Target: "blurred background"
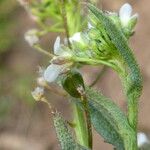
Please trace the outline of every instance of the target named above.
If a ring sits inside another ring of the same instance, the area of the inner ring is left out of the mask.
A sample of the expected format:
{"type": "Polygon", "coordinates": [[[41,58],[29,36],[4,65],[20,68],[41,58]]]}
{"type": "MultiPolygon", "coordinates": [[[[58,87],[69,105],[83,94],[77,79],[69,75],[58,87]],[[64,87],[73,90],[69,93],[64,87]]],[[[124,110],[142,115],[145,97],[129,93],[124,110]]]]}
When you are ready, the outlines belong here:
{"type": "MultiPolygon", "coordinates": [[[[31,92],[36,85],[36,81],[38,66],[44,66],[48,64],[49,60],[27,45],[29,44],[24,41],[24,34],[27,30],[36,26],[34,22],[16,0],[0,0],[0,150],[60,150],[59,145],[57,141],[50,113],[46,105],[39,102],[35,102],[31,95],[31,92]]],[[[130,44],[134,51],[143,74],[143,86],[144,84],[143,92],[140,103],[139,120],[139,131],[142,131],[150,135],[150,99],[149,101],[150,93],[150,12],[149,14],[150,6],[150,0],[99,0],[100,7],[107,10],[118,11],[120,7],[123,3],[128,2],[134,7],[134,12],[138,12],[140,17],[136,29],[136,34],[131,39],[130,44]]],[[[125,110],[126,106],[122,92],[120,80],[112,70],[107,69],[95,87],[103,92],[107,96],[113,98],[120,107],[125,110]]],[[[51,93],[50,99],[55,107],[68,119],[70,112],[69,102],[54,94],[51,93]]],[[[106,143],[104,143],[101,137],[95,133],[94,136],[94,150],[111,150],[112,146],[106,143]]],[[[87,83],[91,83],[93,78],[98,72],[99,68],[89,68],[88,66],[83,68],[82,72],[87,83]]],[[[43,40],[43,42],[49,49],[49,50],[53,48],[53,44],[57,35],[57,34],[52,33],[43,40]]]]}

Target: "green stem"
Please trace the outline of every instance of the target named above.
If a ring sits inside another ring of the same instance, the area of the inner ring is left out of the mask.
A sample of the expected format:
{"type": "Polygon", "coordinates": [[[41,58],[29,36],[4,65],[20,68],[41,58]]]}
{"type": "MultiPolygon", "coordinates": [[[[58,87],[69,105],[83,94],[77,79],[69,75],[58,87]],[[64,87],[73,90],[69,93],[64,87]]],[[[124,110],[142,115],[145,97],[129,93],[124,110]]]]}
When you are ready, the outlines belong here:
{"type": "Polygon", "coordinates": [[[91,65],[101,65],[99,64],[105,65],[112,68],[117,71],[118,71],[118,69],[115,64],[112,63],[114,62],[108,62],[104,60],[100,60],[87,58],[79,57],[74,57],[70,58],[71,60],[72,61],[80,63],[85,63],[91,65]]]}
{"type": "Polygon", "coordinates": [[[33,48],[34,48],[38,51],[51,58],[55,57],[54,56],[54,55],[50,53],[42,48],[41,48],[39,44],[35,44],[34,46],[33,44],[33,48]]]}
{"type": "Polygon", "coordinates": [[[84,95],[81,96],[81,101],[82,99],[84,107],[85,119],[86,124],[88,135],[88,148],[92,149],[93,142],[92,135],[92,128],[90,115],[89,110],[87,98],[85,93],[84,95]]]}
{"type": "Polygon", "coordinates": [[[85,120],[84,115],[84,113],[82,109],[76,104],[73,105],[74,112],[74,116],[75,128],[75,132],[77,141],[79,144],[84,146],[86,147],[90,146],[88,144],[88,133],[85,120]]]}
{"type": "Polygon", "coordinates": [[[127,113],[129,124],[132,125],[133,130],[134,128],[135,137],[135,141],[133,141],[134,147],[134,149],[132,150],[137,150],[138,149],[137,146],[137,131],[138,117],[138,100],[132,99],[133,100],[128,100],[128,115],[127,113]]]}
{"type": "Polygon", "coordinates": [[[129,149],[133,150],[137,150],[138,149],[137,144],[137,132],[138,116],[138,104],[139,100],[138,100],[140,96],[140,93],[136,86],[134,88],[131,86],[132,80],[130,79],[131,77],[129,79],[128,73],[127,73],[123,75],[120,75],[124,88],[124,91],[126,95],[127,99],[127,116],[129,124],[134,131],[134,138],[132,144],[133,142],[133,146],[129,149]]]}
{"type": "Polygon", "coordinates": [[[71,44],[69,40],[70,35],[69,32],[68,21],[66,11],[65,5],[65,1],[63,0],[61,0],[62,10],[61,9],[62,13],[61,12],[64,24],[65,33],[67,38],[67,42],[70,49],[71,49],[71,44]]]}
{"type": "Polygon", "coordinates": [[[133,99],[129,99],[128,102],[128,114],[127,114],[128,116],[128,120],[130,124],[131,126],[132,124],[132,128],[137,132],[137,128],[138,118],[138,100],[133,99]]]}
{"type": "Polygon", "coordinates": [[[81,99],[84,107],[83,109],[78,106],[78,104],[75,104],[74,107],[74,113],[75,129],[76,137],[79,144],[81,144],[81,145],[86,147],[92,149],[93,140],[92,139],[92,129],[91,120],[89,112],[87,99],[85,94],[81,96],[81,99]]]}

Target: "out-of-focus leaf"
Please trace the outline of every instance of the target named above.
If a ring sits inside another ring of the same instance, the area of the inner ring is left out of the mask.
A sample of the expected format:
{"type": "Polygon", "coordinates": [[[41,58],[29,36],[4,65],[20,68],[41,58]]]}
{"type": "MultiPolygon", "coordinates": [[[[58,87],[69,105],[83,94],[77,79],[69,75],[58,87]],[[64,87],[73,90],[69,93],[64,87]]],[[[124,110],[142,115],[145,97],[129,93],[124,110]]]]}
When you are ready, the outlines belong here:
{"type": "Polygon", "coordinates": [[[11,109],[12,103],[11,102],[11,98],[8,96],[0,96],[0,123],[2,121],[8,116],[11,109]]]}
{"type": "Polygon", "coordinates": [[[12,16],[14,16],[17,11],[17,3],[16,1],[2,0],[0,2],[0,11],[1,9],[0,14],[0,54],[4,52],[10,48],[15,41],[14,35],[14,31],[16,28],[16,24],[15,20],[16,21],[12,16]]]}

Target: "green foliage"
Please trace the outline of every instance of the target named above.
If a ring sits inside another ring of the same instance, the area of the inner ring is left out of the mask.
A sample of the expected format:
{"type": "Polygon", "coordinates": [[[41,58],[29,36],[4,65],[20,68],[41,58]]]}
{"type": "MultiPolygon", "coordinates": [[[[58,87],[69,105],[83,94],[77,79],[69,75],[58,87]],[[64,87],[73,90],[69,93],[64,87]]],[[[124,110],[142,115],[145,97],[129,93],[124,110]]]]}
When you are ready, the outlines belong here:
{"type": "Polygon", "coordinates": [[[112,43],[115,47],[116,52],[121,56],[123,60],[126,64],[129,69],[129,75],[132,83],[130,84],[133,84],[129,86],[132,86],[128,89],[130,90],[134,88],[136,88],[138,91],[139,94],[141,90],[141,75],[136,61],[131,50],[130,49],[126,40],[123,34],[122,33],[115,25],[105,14],[100,11],[95,7],[93,5],[89,5],[89,8],[93,14],[94,14],[98,21],[102,24],[110,39],[112,43]]]}
{"type": "MultiPolygon", "coordinates": [[[[136,109],[138,107],[137,102],[139,100],[137,100],[141,94],[142,87],[142,83],[140,71],[136,61],[132,52],[129,47],[125,37],[122,33],[109,18],[103,12],[98,10],[97,8],[92,5],[88,5],[89,8],[92,13],[99,22],[103,27],[107,33],[112,43],[115,47],[116,52],[120,55],[123,61],[126,66],[122,66],[122,68],[128,68],[126,72],[128,71],[128,75],[124,74],[123,75],[123,82],[125,87],[125,91],[128,99],[128,109],[132,111],[132,113],[129,112],[129,121],[131,126],[136,129],[137,116],[134,115],[137,115],[136,109]],[[133,108],[134,106],[135,108],[133,108]]],[[[119,74],[120,76],[120,72],[118,72],[119,74]]],[[[121,75],[122,77],[122,74],[121,75]]]]}
{"type": "Polygon", "coordinates": [[[106,142],[113,144],[118,150],[131,149],[131,147],[135,148],[134,147],[133,143],[135,142],[134,132],[132,128],[129,125],[127,119],[125,115],[119,108],[112,100],[107,98],[98,92],[92,89],[88,88],[86,89],[87,97],[89,102],[89,106],[92,123],[97,132],[102,135],[106,142]]]}
{"type": "MultiPolygon", "coordinates": [[[[68,46],[65,42],[61,45],[57,39],[54,48],[54,55],[50,55],[52,59],[50,67],[49,75],[53,74],[57,76],[61,75],[62,86],[67,93],[78,101],[82,109],[81,109],[75,104],[77,109],[75,113],[76,123],[75,130],[77,137],[82,136],[78,139],[80,144],[87,145],[88,147],[92,147],[91,123],[92,123],[97,132],[103,137],[105,141],[113,145],[118,150],[137,150],[137,126],[138,104],[138,98],[140,97],[142,88],[142,82],[140,70],[132,51],[128,45],[128,41],[133,32],[133,27],[135,26],[136,20],[130,19],[129,25],[125,28],[122,26],[120,17],[115,13],[105,13],[94,6],[90,4],[87,5],[90,13],[89,16],[89,23],[91,23],[91,27],[83,31],[82,27],[88,22],[86,16],[84,20],[81,11],[81,5],[79,1],[75,0],[67,0],[57,1],[49,0],[37,1],[33,0],[30,4],[31,12],[36,18],[41,27],[41,35],[42,35],[51,31],[56,32],[65,32],[68,42],[68,46]],[[127,116],[111,99],[107,98],[98,92],[92,89],[84,87],[84,82],[81,74],[73,70],[76,67],[89,64],[91,66],[104,64],[117,72],[122,81],[124,88],[124,93],[126,94],[128,107],[127,116]],[[63,53],[57,56],[56,51],[60,52],[60,51],[70,50],[71,52],[69,56],[63,53]],[[65,60],[66,57],[68,61],[62,63],[53,60],[65,60]],[[88,144],[86,140],[82,140],[88,136],[88,144]],[[82,32],[75,34],[74,33],[81,30],[82,32]],[[68,73],[64,71],[69,70],[68,73]]],[[[68,128],[66,123],[58,113],[54,113],[53,119],[57,135],[63,150],[76,150],[83,148],[77,144],[68,128]]],[[[28,42],[32,42],[33,37],[28,42]]],[[[38,45],[41,51],[43,49],[38,45]]]]}
{"type": "Polygon", "coordinates": [[[83,26],[84,19],[83,18],[81,14],[81,5],[78,0],[74,0],[70,1],[71,0],[65,0],[63,5],[62,0],[51,0],[35,1],[33,0],[30,5],[31,11],[34,16],[36,16],[37,21],[42,28],[47,32],[62,32],[66,31],[64,29],[65,24],[63,16],[66,15],[67,21],[66,19],[69,32],[69,35],[71,35],[76,32],[80,31],[83,26]],[[65,9],[65,13],[64,11],[65,9]]]}

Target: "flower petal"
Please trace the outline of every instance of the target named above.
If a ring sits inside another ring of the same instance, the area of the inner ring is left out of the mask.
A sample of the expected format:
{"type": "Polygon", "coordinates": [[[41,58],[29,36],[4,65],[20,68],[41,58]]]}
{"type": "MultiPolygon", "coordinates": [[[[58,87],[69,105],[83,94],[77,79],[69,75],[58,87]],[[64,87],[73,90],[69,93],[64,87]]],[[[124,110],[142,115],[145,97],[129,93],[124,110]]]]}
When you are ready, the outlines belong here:
{"type": "Polygon", "coordinates": [[[132,6],[130,4],[126,3],[120,8],[119,14],[121,21],[121,22],[125,27],[127,25],[130,19],[132,12],[132,6]]]}
{"type": "Polygon", "coordinates": [[[71,43],[75,41],[76,42],[80,42],[81,38],[81,34],[82,33],[79,32],[75,33],[71,38],[70,36],[69,40],[71,43]]]}
{"type": "Polygon", "coordinates": [[[44,73],[44,79],[48,82],[54,82],[57,78],[63,69],[64,66],[62,65],[58,65],[52,64],[48,66],[44,73]]]}
{"type": "Polygon", "coordinates": [[[60,51],[60,37],[58,36],[55,41],[54,46],[54,53],[55,55],[59,55],[60,51]]]}
{"type": "Polygon", "coordinates": [[[90,22],[88,22],[88,29],[94,28],[90,22]]]}
{"type": "Polygon", "coordinates": [[[141,132],[140,133],[139,132],[137,136],[138,142],[138,147],[140,147],[146,143],[149,143],[149,141],[146,135],[147,134],[145,134],[141,132]]]}

